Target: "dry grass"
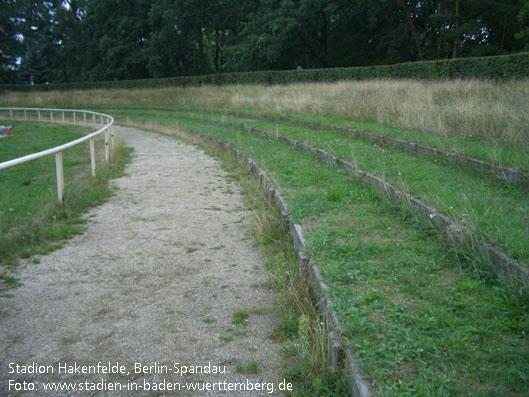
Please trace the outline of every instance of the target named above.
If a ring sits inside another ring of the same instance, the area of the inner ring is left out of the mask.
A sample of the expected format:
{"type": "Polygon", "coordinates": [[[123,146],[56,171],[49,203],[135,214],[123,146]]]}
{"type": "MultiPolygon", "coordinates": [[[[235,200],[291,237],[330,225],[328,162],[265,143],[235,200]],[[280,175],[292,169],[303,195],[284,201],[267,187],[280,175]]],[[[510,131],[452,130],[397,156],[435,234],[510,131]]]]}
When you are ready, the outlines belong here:
{"type": "Polygon", "coordinates": [[[529,138],[529,80],[504,82],[455,80],[451,81],[383,80],[367,80],[332,83],[318,83],[275,86],[239,85],[218,87],[212,86],[181,88],[134,90],[108,90],[65,92],[11,93],[0,96],[0,103],[7,105],[55,105],[59,106],[132,105],[171,105],[254,109],[331,115],[390,124],[397,127],[414,129],[442,136],[461,136],[468,135],[498,143],[513,145],[526,144],[529,138]]]}

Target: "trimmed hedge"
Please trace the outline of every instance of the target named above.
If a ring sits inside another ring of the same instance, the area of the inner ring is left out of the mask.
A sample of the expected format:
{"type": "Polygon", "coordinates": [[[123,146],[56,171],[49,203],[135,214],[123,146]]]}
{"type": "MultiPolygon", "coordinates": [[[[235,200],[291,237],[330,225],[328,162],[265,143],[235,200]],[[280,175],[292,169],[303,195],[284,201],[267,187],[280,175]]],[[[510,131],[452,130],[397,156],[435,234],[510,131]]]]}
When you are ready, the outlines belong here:
{"type": "Polygon", "coordinates": [[[311,82],[333,82],[343,80],[356,80],[377,78],[444,79],[492,79],[496,80],[509,79],[520,79],[529,77],[529,53],[522,53],[513,55],[489,57],[471,58],[402,63],[401,64],[360,67],[296,70],[288,71],[263,71],[240,73],[231,73],[167,78],[93,82],[86,82],[40,85],[0,85],[0,90],[25,91],[39,91],[111,88],[119,88],[124,89],[178,87],[205,85],[245,84],[262,84],[266,85],[311,82]]]}

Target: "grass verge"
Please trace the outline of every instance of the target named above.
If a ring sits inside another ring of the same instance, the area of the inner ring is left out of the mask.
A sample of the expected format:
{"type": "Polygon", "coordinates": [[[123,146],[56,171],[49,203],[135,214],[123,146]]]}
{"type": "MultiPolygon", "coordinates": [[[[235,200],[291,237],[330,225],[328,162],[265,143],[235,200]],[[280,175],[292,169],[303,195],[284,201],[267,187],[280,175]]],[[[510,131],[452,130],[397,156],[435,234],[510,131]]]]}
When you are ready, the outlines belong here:
{"type": "MultiPolygon", "coordinates": [[[[61,246],[62,241],[82,232],[85,220],[80,217],[87,209],[101,203],[113,193],[108,184],[109,179],[123,175],[124,166],[129,161],[131,150],[120,144],[108,165],[102,164],[102,159],[98,160],[97,175],[94,179],[90,174],[90,161],[87,145],[79,145],[64,152],[63,156],[66,186],[63,206],[57,203],[55,183],[55,165],[53,156],[32,161],[0,172],[0,183],[4,188],[0,197],[0,269],[4,283],[8,285],[14,285],[14,276],[10,274],[19,257],[26,258],[36,255],[43,255],[61,246]]],[[[84,129],[67,126],[10,121],[14,128],[14,133],[12,137],[2,139],[0,143],[0,161],[4,161],[37,151],[53,147],[78,138],[84,129]]],[[[96,151],[101,154],[103,145],[101,141],[96,143],[96,151]]]]}

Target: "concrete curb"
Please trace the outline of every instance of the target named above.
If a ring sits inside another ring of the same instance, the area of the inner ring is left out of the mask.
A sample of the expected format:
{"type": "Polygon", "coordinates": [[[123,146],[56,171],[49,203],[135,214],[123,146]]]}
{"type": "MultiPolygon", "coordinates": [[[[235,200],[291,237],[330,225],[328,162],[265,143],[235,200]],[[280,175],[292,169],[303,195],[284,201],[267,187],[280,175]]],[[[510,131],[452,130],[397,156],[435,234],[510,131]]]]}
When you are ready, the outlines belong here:
{"type": "MultiPolygon", "coordinates": [[[[472,232],[465,226],[455,221],[419,199],[399,190],[396,186],[375,175],[357,168],[351,163],[321,149],[315,148],[302,142],[286,137],[277,138],[275,134],[271,132],[249,127],[247,129],[258,134],[284,141],[290,145],[299,147],[314,154],[329,163],[337,165],[360,177],[396,201],[407,204],[414,208],[420,215],[434,226],[444,231],[453,245],[458,246],[466,242],[471,242],[473,238],[472,232]]],[[[529,281],[529,268],[523,264],[498,249],[492,244],[481,239],[476,239],[475,243],[486,252],[494,266],[505,275],[517,283],[521,288],[526,288],[529,281]]]]}
{"type": "Polygon", "coordinates": [[[487,173],[504,182],[525,186],[529,185],[529,173],[523,170],[519,169],[495,164],[466,155],[413,142],[395,138],[385,135],[372,133],[351,128],[330,125],[323,123],[300,120],[284,117],[280,117],[279,120],[288,122],[308,125],[312,127],[332,129],[343,133],[352,137],[388,145],[410,153],[419,154],[426,156],[437,156],[445,158],[451,165],[463,165],[481,173],[487,173]]]}
{"type": "Polygon", "coordinates": [[[343,364],[349,385],[349,392],[352,397],[373,397],[379,395],[373,391],[369,381],[355,361],[352,349],[344,346],[340,323],[332,302],[328,297],[329,287],[323,282],[317,264],[307,257],[305,251],[305,241],[302,228],[299,224],[291,224],[288,219],[288,208],[279,191],[268,177],[265,172],[261,170],[253,160],[244,155],[237,149],[222,141],[208,135],[193,130],[179,129],[185,133],[191,135],[231,153],[235,158],[243,163],[248,170],[258,177],[261,184],[268,193],[269,200],[278,207],[281,212],[282,221],[287,226],[295,248],[298,253],[298,263],[300,275],[307,276],[314,295],[317,300],[317,307],[325,321],[328,329],[328,348],[330,365],[336,367],[343,364]]]}
{"type": "MultiPolygon", "coordinates": [[[[382,144],[386,144],[412,154],[419,154],[428,157],[441,157],[448,161],[451,165],[462,165],[481,173],[492,175],[499,180],[511,184],[524,186],[529,186],[529,172],[524,170],[496,164],[466,155],[413,142],[391,137],[386,135],[373,133],[354,129],[348,127],[336,126],[323,123],[300,119],[291,118],[282,116],[278,117],[272,117],[265,115],[208,110],[204,113],[217,114],[229,114],[239,117],[244,117],[251,119],[277,121],[284,121],[289,123],[306,125],[315,128],[323,128],[338,131],[348,136],[382,144]]],[[[181,109],[182,112],[189,111],[197,112],[197,109],[181,109]]]]}
{"type": "MultiPolygon", "coordinates": [[[[358,168],[351,163],[321,149],[313,147],[303,142],[268,131],[252,127],[246,127],[233,122],[228,124],[260,135],[282,141],[294,147],[298,147],[319,157],[330,164],[337,165],[364,180],[394,200],[412,207],[427,221],[444,232],[453,246],[458,248],[466,243],[472,246],[479,246],[488,256],[493,266],[504,275],[511,279],[522,289],[529,288],[529,268],[500,250],[491,243],[480,239],[475,239],[472,232],[465,226],[455,221],[419,199],[399,190],[397,187],[380,177],[358,168]]],[[[197,118],[190,119],[215,123],[214,121],[197,118]]]]}

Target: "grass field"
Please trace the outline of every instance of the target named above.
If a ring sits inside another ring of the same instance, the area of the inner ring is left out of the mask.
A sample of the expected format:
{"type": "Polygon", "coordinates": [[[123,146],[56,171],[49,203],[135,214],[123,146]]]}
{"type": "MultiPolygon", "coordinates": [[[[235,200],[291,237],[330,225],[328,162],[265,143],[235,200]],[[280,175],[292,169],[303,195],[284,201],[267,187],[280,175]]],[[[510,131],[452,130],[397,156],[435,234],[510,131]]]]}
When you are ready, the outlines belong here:
{"type": "MultiPolygon", "coordinates": [[[[344,327],[343,334],[377,391],[384,395],[525,395],[529,387],[529,349],[525,340],[529,329],[529,298],[489,268],[486,258],[471,254],[462,255],[410,209],[387,200],[384,195],[347,172],[283,142],[251,133],[244,126],[256,126],[325,149],[391,182],[468,227],[479,238],[486,239],[527,266],[529,262],[529,201],[526,187],[513,186],[432,157],[427,158],[344,136],[331,129],[309,127],[277,120],[280,115],[354,127],[451,150],[498,163],[528,169],[529,137],[528,114],[529,82],[443,82],[377,81],[269,87],[255,86],[209,87],[167,90],[81,92],[72,96],[61,93],[15,94],[0,97],[3,104],[72,106],[80,104],[110,113],[120,122],[169,133],[188,128],[208,134],[231,144],[256,161],[277,184],[291,211],[290,220],[304,226],[310,253],[320,268],[344,327]],[[276,120],[250,119],[233,112],[265,113],[276,120]]],[[[290,326],[290,337],[302,337],[303,321],[296,321],[290,326]]]]}
{"type": "MultiPolygon", "coordinates": [[[[0,172],[0,183],[3,187],[0,197],[0,267],[4,280],[13,283],[14,279],[10,274],[9,268],[17,264],[17,257],[28,258],[36,255],[33,260],[38,263],[38,256],[46,253],[60,246],[64,240],[82,232],[85,221],[80,216],[87,209],[101,202],[112,193],[107,184],[109,178],[121,175],[125,163],[129,157],[129,151],[124,148],[119,149],[119,155],[115,156],[110,166],[104,168],[100,158],[96,179],[90,176],[90,163],[87,145],[79,145],[64,152],[63,159],[66,187],[63,207],[57,204],[55,165],[54,155],[20,165],[0,172]]],[[[14,135],[0,140],[0,162],[8,160],[63,144],[79,138],[82,134],[93,130],[85,128],[33,122],[11,121],[4,120],[0,123],[13,125],[14,135]]],[[[96,145],[96,152],[102,153],[102,141],[96,145]]]]}

